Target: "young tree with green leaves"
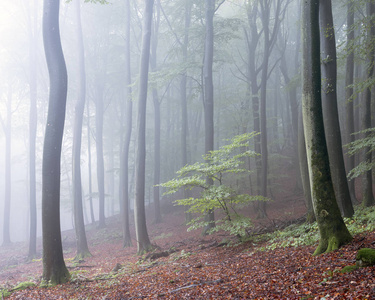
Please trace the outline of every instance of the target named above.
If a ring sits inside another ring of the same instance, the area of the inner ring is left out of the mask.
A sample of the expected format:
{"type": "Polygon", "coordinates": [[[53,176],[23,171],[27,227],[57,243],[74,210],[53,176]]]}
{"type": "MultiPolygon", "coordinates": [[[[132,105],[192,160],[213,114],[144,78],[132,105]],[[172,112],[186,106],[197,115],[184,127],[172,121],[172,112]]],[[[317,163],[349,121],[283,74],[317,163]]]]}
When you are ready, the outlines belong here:
{"type": "Polygon", "coordinates": [[[194,189],[198,189],[201,194],[197,197],[191,197],[175,201],[180,205],[187,206],[190,213],[199,214],[189,222],[190,229],[205,228],[211,221],[205,219],[204,213],[208,211],[214,211],[219,210],[224,213],[224,217],[215,221],[215,226],[210,229],[208,233],[219,230],[225,230],[236,235],[240,238],[246,236],[246,229],[251,226],[251,220],[237,212],[242,207],[246,205],[251,201],[263,201],[268,200],[262,196],[253,196],[246,194],[239,194],[239,188],[236,184],[236,179],[243,174],[249,172],[241,166],[244,162],[244,157],[253,157],[259,155],[253,151],[249,150],[241,151],[249,148],[249,140],[256,136],[258,133],[252,132],[233,137],[230,144],[220,147],[220,149],[211,151],[202,157],[204,161],[185,166],[177,172],[178,177],[162,184],[167,190],[166,194],[176,193],[181,189],[189,190],[194,189]],[[208,177],[211,182],[207,182],[208,177]]]}

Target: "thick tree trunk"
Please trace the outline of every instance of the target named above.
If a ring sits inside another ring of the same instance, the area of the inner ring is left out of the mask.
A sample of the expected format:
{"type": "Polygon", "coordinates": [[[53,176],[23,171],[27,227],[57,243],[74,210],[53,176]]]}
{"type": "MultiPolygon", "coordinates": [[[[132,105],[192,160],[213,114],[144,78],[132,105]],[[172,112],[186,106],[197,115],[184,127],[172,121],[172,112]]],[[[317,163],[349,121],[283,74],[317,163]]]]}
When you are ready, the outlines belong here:
{"type": "Polygon", "coordinates": [[[135,224],[138,255],[150,250],[151,246],[147,230],[145,208],[145,174],[146,152],[146,109],[147,97],[148,79],[149,65],[150,49],[151,33],[153,10],[154,0],[145,0],[145,7],[143,19],[142,34],[142,44],[140,68],[140,78],[139,85],[138,108],[137,131],[136,165],[135,166],[136,173],[135,180],[135,224]]]}
{"type": "Polygon", "coordinates": [[[59,22],[59,7],[60,1],[50,0],[44,0],[43,15],[43,34],[44,46],[50,81],[49,103],[46,129],[45,134],[43,154],[42,181],[42,220],[43,242],[43,280],[52,284],[59,284],[67,281],[70,276],[64,261],[62,248],[60,222],[60,172],[61,150],[65,116],[67,89],[67,72],[60,39],[59,22]]]}
{"type": "MultiPolygon", "coordinates": [[[[213,150],[214,150],[214,102],[213,79],[212,66],[213,68],[214,39],[214,34],[213,21],[215,10],[215,0],[205,0],[205,39],[205,46],[203,70],[204,92],[204,109],[205,131],[205,152],[206,154],[213,150]]],[[[204,229],[202,234],[207,234],[215,225],[214,211],[212,210],[207,212],[205,219],[208,225],[204,229]]],[[[207,183],[212,186],[213,182],[212,179],[207,178],[207,183]]]]}
{"type": "Polygon", "coordinates": [[[341,134],[337,104],[337,67],[336,44],[333,21],[331,0],[326,0],[320,2],[320,19],[322,47],[322,62],[323,88],[322,101],[325,132],[328,150],[331,174],[336,198],[343,216],[349,218],[353,216],[354,212],[350,195],[346,174],[342,147],[341,134]]]}
{"type": "Polygon", "coordinates": [[[122,178],[121,182],[122,192],[122,208],[123,230],[123,246],[128,247],[132,246],[130,231],[130,215],[129,210],[130,206],[129,195],[129,151],[131,139],[132,127],[132,118],[133,112],[131,80],[131,67],[130,44],[130,0],[126,0],[125,3],[125,25],[125,73],[126,95],[126,121],[124,145],[123,147],[122,156],[121,170],[122,178]]]}
{"type": "Polygon", "coordinates": [[[72,176],[73,184],[74,210],[74,221],[76,237],[76,243],[77,251],[75,259],[80,260],[90,256],[91,254],[88,247],[85,229],[82,200],[81,166],[81,153],[82,135],[83,117],[85,105],[86,89],[86,77],[84,57],[84,49],[82,29],[80,3],[79,1],[75,1],[77,28],[78,54],[79,79],[78,96],[75,108],[73,142],[73,172],[72,176]]]}
{"type": "Polygon", "coordinates": [[[319,12],[319,0],[303,1],[303,22],[302,20],[303,31],[303,118],[307,157],[308,161],[310,182],[312,192],[313,206],[318,225],[320,236],[319,244],[313,255],[316,255],[333,250],[350,241],[352,238],[345,225],[335,198],[330,172],[328,154],[325,137],[323,119],[321,97],[320,45],[319,12]]]}

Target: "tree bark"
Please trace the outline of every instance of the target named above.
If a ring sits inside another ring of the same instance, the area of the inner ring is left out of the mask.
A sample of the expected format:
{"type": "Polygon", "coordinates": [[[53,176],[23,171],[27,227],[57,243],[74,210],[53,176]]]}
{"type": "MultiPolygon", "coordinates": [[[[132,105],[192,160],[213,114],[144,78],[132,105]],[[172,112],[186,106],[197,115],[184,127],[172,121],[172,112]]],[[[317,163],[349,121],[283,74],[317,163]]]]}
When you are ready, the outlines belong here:
{"type": "Polygon", "coordinates": [[[37,218],[36,195],[36,142],[37,120],[37,59],[36,52],[37,44],[36,40],[37,24],[37,1],[33,0],[33,5],[32,12],[29,19],[29,44],[30,42],[29,50],[30,72],[30,93],[29,130],[29,187],[30,219],[29,243],[28,258],[30,261],[36,257],[37,251],[37,218]]]}
{"type": "MultiPolygon", "coordinates": [[[[205,0],[206,9],[205,10],[205,47],[203,69],[204,93],[204,107],[205,133],[205,153],[207,154],[214,149],[214,101],[213,78],[212,70],[213,64],[214,42],[214,32],[213,21],[215,10],[215,0],[205,0]]],[[[204,235],[208,233],[210,229],[214,228],[214,210],[209,210],[205,218],[207,225],[203,230],[204,235]]],[[[214,184],[212,178],[207,178],[207,183],[210,185],[214,184]]]]}
{"type": "Polygon", "coordinates": [[[320,44],[319,11],[319,0],[303,1],[303,22],[302,20],[303,31],[303,120],[310,181],[314,210],[318,225],[320,236],[319,244],[313,255],[316,255],[333,250],[350,241],[352,238],[341,216],[339,208],[336,201],[329,166],[329,161],[324,129],[321,98],[320,44]]]}
{"type": "Polygon", "coordinates": [[[138,255],[150,250],[151,246],[147,230],[145,208],[145,175],[146,153],[146,107],[147,99],[148,77],[149,67],[150,49],[151,33],[153,10],[154,0],[145,0],[145,7],[143,19],[142,34],[142,43],[140,67],[140,76],[138,102],[137,135],[136,162],[135,169],[136,170],[135,181],[135,223],[137,246],[138,255]]]}
{"type": "Polygon", "coordinates": [[[103,120],[104,116],[103,97],[103,92],[104,84],[101,78],[97,78],[97,98],[95,102],[96,113],[95,124],[96,132],[96,136],[95,143],[96,141],[97,164],[97,178],[98,186],[99,208],[99,219],[98,228],[103,228],[106,226],[105,219],[105,183],[104,164],[103,141],[103,120]]]}
{"type": "MultiPolygon", "coordinates": [[[[355,132],[354,123],[354,108],[353,89],[352,85],[354,82],[354,41],[355,37],[354,20],[354,1],[348,1],[347,8],[347,42],[346,49],[347,47],[346,70],[345,84],[346,114],[346,122],[347,126],[346,131],[347,139],[347,143],[350,143],[354,141],[354,137],[353,133],[355,132]]],[[[355,178],[349,180],[348,183],[351,199],[353,203],[356,202],[355,185],[355,178]]],[[[352,170],[355,166],[355,156],[350,154],[347,158],[347,169],[352,170]]]]}
{"type": "MultiPolygon", "coordinates": [[[[157,88],[154,87],[152,90],[153,103],[154,109],[154,162],[153,187],[154,209],[154,223],[160,223],[162,219],[160,208],[160,190],[159,186],[160,182],[160,136],[161,132],[160,111],[160,105],[158,93],[157,88]]],[[[156,11],[155,20],[153,28],[154,29],[152,37],[151,46],[151,61],[150,63],[152,72],[155,72],[157,68],[157,55],[158,37],[158,33],[160,21],[160,0],[157,0],[156,5],[156,11]]]]}
{"type": "Polygon", "coordinates": [[[327,144],[331,174],[336,198],[343,216],[349,218],[353,216],[354,212],[347,181],[342,147],[341,134],[337,104],[337,67],[336,44],[333,20],[331,0],[326,0],[320,2],[320,22],[321,28],[322,54],[322,63],[323,89],[322,100],[324,123],[325,132],[327,144]]]}
{"type": "MultiPolygon", "coordinates": [[[[375,37],[375,26],[374,22],[371,18],[375,15],[375,4],[371,1],[366,4],[367,17],[369,17],[371,24],[369,24],[369,30],[367,34],[366,42],[368,45],[367,49],[369,49],[367,58],[366,81],[369,81],[373,76],[374,70],[375,54],[375,50],[373,45],[373,41],[375,37]]],[[[372,170],[370,170],[365,173],[363,177],[362,188],[362,205],[367,207],[374,205],[375,201],[374,200],[372,184],[372,170]]],[[[372,127],[371,120],[371,86],[367,86],[364,92],[364,113],[363,120],[362,129],[365,130],[372,127]]],[[[372,153],[369,146],[364,149],[364,161],[371,163],[372,159],[372,153]]],[[[368,137],[369,133],[364,133],[364,138],[368,137]]]]}
{"type": "Polygon", "coordinates": [[[12,183],[11,178],[11,153],[12,131],[11,127],[12,123],[12,88],[10,84],[12,83],[8,82],[9,86],[8,87],[7,104],[6,102],[7,110],[7,118],[5,123],[2,118],[1,121],[5,136],[5,191],[4,200],[3,223],[3,241],[2,245],[7,246],[11,244],[10,231],[10,224],[11,202],[11,187],[12,183]]]}
{"type": "Polygon", "coordinates": [[[129,210],[130,206],[129,195],[129,151],[131,139],[132,127],[132,122],[133,108],[132,99],[131,76],[131,67],[130,44],[130,0],[126,0],[125,3],[125,69],[126,98],[126,121],[124,145],[123,147],[122,156],[121,170],[122,178],[121,182],[122,190],[122,197],[123,201],[122,208],[123,230],[123,247],[131,247],[132,245],[131,237],[130,232],[130,215],[129,210]]]}
{"type": "Polygon", "coordinates": [[[77,251],[75,260],[80,260],[91,256],[88,246],[87,241],[84,221],[82,199],[81,165],[81,156],[82,134],[83,118],[85,105],[86,89],[86,76],[84,56],[84,49],[82,29],[80,3],[79,1],[75,1],[77,28],[78,58],[79,79],[78,82],[78,96],[75,107],[73,139],[73,172],[72,176],[73,184],[74,210],[74,220],[76,239],[76,243],[77,251]]]}
{"type": "Polygon", "coordinates": [[[44,0],[43,13],[43,33],[44,47],[47,63],[50,81],[49,103],[43,153],[42,180],[42,220],[43,242],[43,280],[52,284],[59,284],[67,281],[70,276],[64,261],[62,248],[60,222],[60,170],[62,141],[64,126],[66,105],[67,87],[67,71],[61,45],[59,25],[59,0],[44,0]]]}

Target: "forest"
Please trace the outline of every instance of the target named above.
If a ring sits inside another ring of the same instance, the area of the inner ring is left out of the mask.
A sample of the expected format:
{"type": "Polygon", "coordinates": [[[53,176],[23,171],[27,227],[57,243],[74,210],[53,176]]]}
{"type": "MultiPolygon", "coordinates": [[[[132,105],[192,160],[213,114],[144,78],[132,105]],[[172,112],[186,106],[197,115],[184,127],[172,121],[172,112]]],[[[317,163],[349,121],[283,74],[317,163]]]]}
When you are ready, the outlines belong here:
{"type": "Polygon", "coordinates": [[[373,177],[375,138],[374,120],[375,0],[293,0],[42,0],[0,2],[0,125],[0,290],[3,299],[375,299],[375,209],[373,177]]]}

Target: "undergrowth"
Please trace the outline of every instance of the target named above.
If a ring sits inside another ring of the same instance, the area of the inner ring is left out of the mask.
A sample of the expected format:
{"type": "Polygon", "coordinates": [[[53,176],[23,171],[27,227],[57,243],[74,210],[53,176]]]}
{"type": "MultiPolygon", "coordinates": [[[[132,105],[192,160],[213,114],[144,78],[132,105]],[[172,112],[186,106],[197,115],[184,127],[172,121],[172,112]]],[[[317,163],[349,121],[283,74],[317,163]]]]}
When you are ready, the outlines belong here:
{"type": "MultiPolygon", "coordinates": [[[[293,224],[284,229],[265,234],[258,237],[254,242],[267,241],[266,245],[258,249],[262,250],[273,250],[277,248],[291,247],[295,247],[307,245],[312,245],[318,242],[319,238],[318,226],[316,222],[310,224],[306,223],[299,225],[293,224]]],[[[357,206],[355,209],[355,215],[351,218],[343,218],[348,229],[353,236],[365,232],[375,231],[375,207],[368,207],[357,206]]]]}

